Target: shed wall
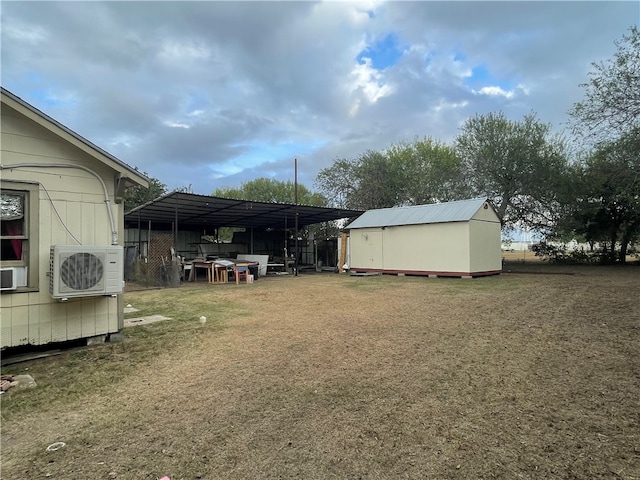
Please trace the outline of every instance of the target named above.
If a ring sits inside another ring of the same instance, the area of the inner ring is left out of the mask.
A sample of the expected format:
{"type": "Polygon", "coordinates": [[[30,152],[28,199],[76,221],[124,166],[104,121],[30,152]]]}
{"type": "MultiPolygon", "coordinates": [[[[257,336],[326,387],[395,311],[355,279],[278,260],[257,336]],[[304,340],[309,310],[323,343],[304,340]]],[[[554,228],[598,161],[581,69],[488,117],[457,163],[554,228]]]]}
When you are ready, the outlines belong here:
{"type": "Polygon", "coordinates": [[[390,273],[443,274],[467,273],[471,271],[470,254],[469,227],[467,222],[455,222],[450,223],[413,225],[393,227],[351,230],[350,238],[351,270],[359,269],[390,272],[390,273]]]}
{"type": "Polygon", "coordinates": [[[501,271],[502,267],[501,238],[500,222],[480,221],[473,219],[469,222],[470,240],[470,272],[490,272],[501,271]]]}
{"type": "Polygon", "coordinates": [[[364,228],[351,231],[349,244],[350,250],[350,268],[354,269],[358,268],[380,270],[384,268],[382,230],[378,228],[364,228]]]}
{"type": "Polygon", "coordinates": [[[469,243],[468,224],[461,222],[448,223],[412,225],[397,227],[388,227],[383,231],[384,239],[384,261],[386,270],[422,271],[433,272],[469,272],[469,243]]]}
{"type": "Polygon", "coordinates": [[[498,226],[500,226],[500,222],[498,217],[494,210],[489,207],[488,203],[485,203],[483,208],[478,209],[472,218],[473,220],[486,221],[493,223],[497,223],[498,226]]]}
{"type": "MultiPolygon", "coordinates": [[[[28,269],[37,270],[37,277],[31,281],[29,292],[16,293],[2,292],[0,312],[1,348],[28,344],[36,345],[117,332],[122,314],[115,297],[88,297],[80,299],[70,299],[68,303],[60,303],[49,296],[49,251],[52,244],[78,244],[65,229],[63,223],[83,245],[109,245],[111,241],[111,227],[102,187],[95,177],[79,169],[29,167],[2,171],[2,188],[20,188],[21,182],[39,183],[31,200],[36,201],[39,221],[36,244],[29,247],[36,250],[28,269]]],[[[90,168],[100,175],[106,185],[111,201],[113,216],[120,234],[123,215],[122,206],[114,203],[114,170],[30,120],[8,106],[3,105],[1,124],[1,149],[3,166],[24,163],[50,164],[57,163],[80,165],[90,168]]]]}

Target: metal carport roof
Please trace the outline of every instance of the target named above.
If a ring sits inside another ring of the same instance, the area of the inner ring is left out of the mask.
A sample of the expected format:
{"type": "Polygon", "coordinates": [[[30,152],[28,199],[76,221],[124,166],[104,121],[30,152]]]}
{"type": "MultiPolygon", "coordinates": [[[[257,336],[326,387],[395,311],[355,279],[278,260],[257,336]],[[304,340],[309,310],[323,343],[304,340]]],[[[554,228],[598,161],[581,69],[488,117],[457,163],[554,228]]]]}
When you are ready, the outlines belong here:
{"type": "Polygon", "coordinates": [[[352,218],[361,215],[364,211],[300,205],[260,202],[232,199],[174,191],[133,209],[125,214],[125,228],[135,228],[150,221],[154,229],[172,230],[176,224],[179,230],[199,230],[222,227],[269,228],[293,228],[295,223],[295,215],[298,214],[298,227],[344,218],[352,218]]]}

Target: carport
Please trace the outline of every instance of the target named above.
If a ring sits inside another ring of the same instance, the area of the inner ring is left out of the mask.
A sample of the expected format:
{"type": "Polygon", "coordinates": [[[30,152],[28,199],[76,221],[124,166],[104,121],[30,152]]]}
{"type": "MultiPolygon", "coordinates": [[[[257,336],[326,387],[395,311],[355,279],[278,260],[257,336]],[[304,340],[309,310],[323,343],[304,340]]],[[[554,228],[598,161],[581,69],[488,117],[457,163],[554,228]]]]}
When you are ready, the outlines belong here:
{"type": "MultiPolygon", "coordinates": [[[[298,260],[298,230],[310,225],[346,218],[355,219],[364,211],[346,209],[232,199],[174,191],[125,213],[125,227],[128,231],[127,244],[140,244],[145,232],[161,231],[166,233],[166,242],[171,243],[171,247],[181,244],[188,243],[188,239],[205,235],[215,235],[220,227],[234,227],[245,228],[248,232],[249,253],[254,254],[254,229],[288,231],[293,229],[295,241],[294,258],[298,260]]],[[[169,250],[164,245],[162,249],[169,250]]]]}

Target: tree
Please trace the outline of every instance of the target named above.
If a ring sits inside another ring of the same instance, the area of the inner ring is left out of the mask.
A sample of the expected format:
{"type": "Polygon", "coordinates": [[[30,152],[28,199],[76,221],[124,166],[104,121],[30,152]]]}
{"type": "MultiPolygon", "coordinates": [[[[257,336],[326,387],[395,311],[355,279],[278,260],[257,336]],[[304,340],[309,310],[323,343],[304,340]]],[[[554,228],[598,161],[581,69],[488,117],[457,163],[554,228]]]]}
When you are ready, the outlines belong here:
{"type": "Polygon", "coordinates": [[[354,203],[353,198],[357,187],[356,170],[356,161],[342,158],[336,158],[331,166],[320,170],[315,179],[314,185],[318,190],[324,194],[326,198],[331,199],[329,203],[336,208],[353,208],[354,203]]]}
{"type": "Polygon", "coordinates": [[[428,204],[459,199],[464,197],[467,191],[462,173],[462,164],[453,147],[440,142],[429,137],[422,139],[416,139],[411,143],[403,143],[394,145],[385,152],[391,163],[399,165],[402,172],[399,188],[400,192],[399,199],[402,204],[413,205],[428,204]]]}
{"type": "Polygon", "coordinates": [[[520,122],[507,119],[503,113],[485,115],[478,115],[466,121],[456,141],[456,149],[463,163],[462,168],[468,184],[468,193],[473,196],[486,196],[491,200],[504,227],[524,226],[532,229],[543,230],[552,226],[559,208],[558,194],[567,166],[564,143],[560,138],[551,135],[550,126],[539,121],[533,113],[525,116],[520,122]]]}
{"type": "Polygon", "coordinates": [[[355,172],[357,180],[357,187],[352,195],[352,201],[356,208],[363,209],[374,209],[391,207],[404,203],[401,194],[403,182],[401,165],[395,162],[383,152],[378,152],[369,150],[360,156],[356,165],[355,172]]]}
{"type": "Polygon", "coordinates": [[[329,198],[334,199],[334,205],[346,208],[361,209],[370,209],[438,202],[459,198],[461,194],[460,186],[462,177],[461,164],[453,148],[427,137],[421,140],[416,138],[413,143],[398,143],[382,151],[368,151],[353,159],[336,159],[332,166],[321,170],[316,178],[315,185],[329,198]]]}
{"type": "Polygon", "coordinates": [[[149,187],[147,188],[140,186],[136,186],[128,187],[124,196],[124,207],[126,213],[136,207],[156,199],[166,193],[166,185],[155,178],[151,177],[145,172],[144,175],[149,178],[149,187]]]}
{"type": "MultiPolygon", "coordinates": [[[[222,187],[215,190],[211,195],[220,197],[274,203],[282,203],[295,204],[295,183],[290,181],[285,182],[263,177],[243,183],[239,188],[222,187]]],[[[298,205],[327,207],[327,200],[323,195],[313,192],[303,185],[297,184],[298,205]]],[[[308,226],[300,231],[301,235],[305,235],[309,232],[331,234],[336,235],[338,231],[334,222],[325,222],[324,224],[308,226]]],[[[239,230],[235,228],[222,227],[218,232],[218,240],[229,241],[233,231],[239,230]]]]}
{"type": "Polygon", "coordinates": [[[582,236],[590,243],[598,242],[604,247],[605,259],[608,263],[625,262],[629,246],[640,237],[640,129],[635,129],[614,142],[601,146],[581,163],[574,166],[573,184],[575,189],[575,200],[571,203],[558,227],[560,233],[569,231],[582,236]],[[620,249],[616,250],[616,245],[620,245],[620,249]]]}
{"type": "Polygon", "coordinates": [[[333,199],[332,205],[338,207],[363,210],[396,206],[399,202],[400,174],[400,168],[389,160],[388,156],[383,152],[369,150],[354,159],[336,159],[332,166],[321,170],[316,177],[315,186],[328,198],[333,199]]]}
{"type": "MultiPolygon", "coordinates": [[[[287,203],[291,204],[295,203],[295,186],[294,182],[288,181],[284,182],[268,178],[260,178],[243,183],[240,188],[223,187],[216,189],[212,194],[213,196],[272,203],[287,203]]],[[[326,206],[327,202],[325,198],[320,194],[311,191],[303,185],[297,184],[298,204],[302,205],[319,206],[326,206]]]]}
{"type": "Polygon", "coordinates": [[[628,35],[623,35],[622,40],[615,42],[617,50],[612,59],[598,63],[592,63],[594,70],[589,73],[589,81],[581,86],[585,88],[585,99],[575,104],[569,113],[573,120],[574,132],[594,138],[598,141],[609,141],[613,138],[619,138],[621,134],[640,127],[640,32],[637,26],[632,26],[628,35]]]}

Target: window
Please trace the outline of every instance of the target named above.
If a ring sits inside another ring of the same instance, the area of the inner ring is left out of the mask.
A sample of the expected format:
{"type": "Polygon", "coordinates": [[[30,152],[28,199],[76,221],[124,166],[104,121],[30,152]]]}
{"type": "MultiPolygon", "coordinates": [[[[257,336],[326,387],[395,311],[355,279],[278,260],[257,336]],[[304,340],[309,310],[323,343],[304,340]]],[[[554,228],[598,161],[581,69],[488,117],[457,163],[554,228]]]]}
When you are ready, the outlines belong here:
{"type": "Polygon", "coordinates": [[[28,249],[28,231],[26,227],[25,209],[26,205],[26,194],[22,192],[8,191],[3,191],[0,195],[1,254],[1,258],[3,262],[19,262],[19,264],[24,265],[23,255],[27,253],[28,249]]]}
{"type": "Polygon", "coordinates": [[[19,280],[18,290],[33,290],[37,288],[38,270],[38,208],[38,196],[39,186],[34,184],[13,182],[2,182],[2,187],[0,191],[0,263],[2,267],[16,267],[19,280]]]}

